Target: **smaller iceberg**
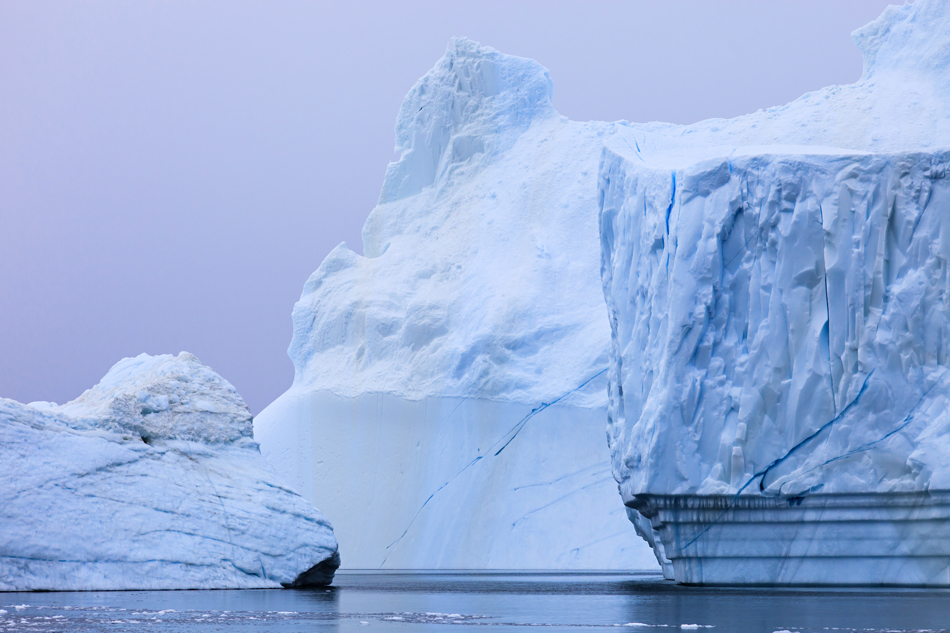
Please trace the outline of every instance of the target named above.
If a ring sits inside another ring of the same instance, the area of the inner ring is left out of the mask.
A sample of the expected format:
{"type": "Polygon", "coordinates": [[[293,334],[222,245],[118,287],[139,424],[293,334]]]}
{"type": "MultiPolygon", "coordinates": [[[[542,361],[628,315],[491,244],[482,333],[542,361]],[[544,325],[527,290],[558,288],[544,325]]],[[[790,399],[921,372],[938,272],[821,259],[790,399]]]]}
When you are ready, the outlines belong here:
{"type": "Polygon", "coordinates": [[[122,359],[97,385],[66,405],[41,402],[26,405],[0,397],[0,587],[0,591],[261,588],[329,583],[340,561],[334,532],[323,515],[299,495],[286,488],[261,456],[252,434],[252,416],[235,388],[189,353],[122,359]]]}

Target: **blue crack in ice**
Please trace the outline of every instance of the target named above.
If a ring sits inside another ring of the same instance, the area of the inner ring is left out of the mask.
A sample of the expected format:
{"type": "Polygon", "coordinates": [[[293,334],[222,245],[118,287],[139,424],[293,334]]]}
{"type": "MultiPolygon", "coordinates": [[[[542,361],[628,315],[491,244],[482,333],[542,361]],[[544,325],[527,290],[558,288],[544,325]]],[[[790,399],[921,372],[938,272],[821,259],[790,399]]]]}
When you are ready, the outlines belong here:
{"type": "Polygon", "coordinates": [[[491,445],[486,453],[477,456],[431,494],[427,498],[417,511],[402,534],[389,545],[386,549],[390,551],[383,560],[380,567],[384,566],[392,549],[396,545],[405,537],[420,514],[430,501],[440,492],[453,482],[466,471],[487,456],[499,444],[504,443],[492,456],[498,456],[517,436],[527,423],[531,419],[551,406],[560,402],[585,387],[595,379],[607,372],[608,368],[604,368],[574,388],[549,403],[543,403],[534,409],[520,420],[503,436],[497,441],[491,445]]]}
{"type": "MultiPolygon", "coordinates": [[[[693,538],[685,544],[683,549],[690,546],[703,536],[716,524],[721,520],[725,513],[732,509],[743,491],[757,479],[761,477],[759,484],[760,491],[764,494],[765,486],[765,479],[769,471],[781,463],[799,449],[842,418],[857,402],[867,389],[869,381],[874,371],[873,369],[865,379],[857,396],[836,416],[809,436],[794,446],[782,456],[772,462],[763,470],[753,474],[747,482],[737,491],[728,507],[721,512],[714,521],[709,524],[693,538]]],[[[950,371],[948,371],[928,389],[923,393],[914,406],[897,427],[877,439],[866,443],[856,448],[831,458],[804,472],[809,472],[829,464],[868,450],[903,430],[913,421],[916,414],[931,392],[950,378],[950,371]]]]}
{"type": "Polygon", "coordinates": [[[874,370],[872,370],[865,378],[859,392],[855,397],[841,412],[810,435],[802,440],[792,447],[783,455],[775,459],[764,469],[752,475],[747,482],[738,489],[729,505],[709,524],[683,546],[684,550],[706,534],[712,527],[718,523],[727,512],[733,508],[742,492],[757,479],[761,478],[759,484],[759,491],[765,495],[765,479],[770,470],[779,465],[805,445],[838,422],[856,405],[861,396],[865,393],[874,370]]]}

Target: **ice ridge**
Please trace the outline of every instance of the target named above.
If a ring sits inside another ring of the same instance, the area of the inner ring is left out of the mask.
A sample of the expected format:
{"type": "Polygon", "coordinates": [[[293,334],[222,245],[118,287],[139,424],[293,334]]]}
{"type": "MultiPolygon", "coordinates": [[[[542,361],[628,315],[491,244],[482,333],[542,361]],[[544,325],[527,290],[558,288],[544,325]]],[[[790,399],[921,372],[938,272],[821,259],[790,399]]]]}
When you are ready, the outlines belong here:
{"type": "MultiPolygon", "coordinates": [[[[444,186],[453,171],[478,154],[483,154],[488,160],[509,148],[536,118],[555,115],[551,100],[553,87],[546,70],[533,60],[511,57],[467,39],[457,37],[450,41],[446,55],[411,89],[401,105],[395,128],[396,141],[395,150],[402,158],[388,167],[379,201],[380,205],[417,194],[424,188],[439,182],[444,186]]],[[[384,252],[373,229],[380,230],[375,226],[364,232],[365,255],[372,257],[384,252]]],[[[404,227],[395,223],[387,228],[404,227]]]]}
{"type": "Polygon", "coordinates": [[[57,411],[77,420],[90,419],[90,424],[118,433],[130,433],[141,437],[145,440],[170,439],[217,443],[253,437],[252,416],[234,387],[191,354],[181,353],[177,357],[169,355],[150,356],[146,354],[124,359],[111,368],[99,383],[68,404],[48,410],[57,411]]]}

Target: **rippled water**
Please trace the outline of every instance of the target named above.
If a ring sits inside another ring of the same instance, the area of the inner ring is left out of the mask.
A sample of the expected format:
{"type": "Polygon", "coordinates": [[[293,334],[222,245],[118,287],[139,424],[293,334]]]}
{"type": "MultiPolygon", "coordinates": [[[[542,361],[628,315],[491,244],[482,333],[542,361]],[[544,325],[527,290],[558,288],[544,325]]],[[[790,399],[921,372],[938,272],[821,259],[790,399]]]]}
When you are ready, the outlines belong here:
{"type": "Polygon", "coordinates": [[[350,631],[441,631],[473,626],[476,630],[519,631],[529,627],[571,631],[613,628],[636,631],[696,630],[723,633],[850,631],[889,632],[950,631],[950,590],[846,590],[689,588],[673,585],[654,573],[621,574],[433,573],[349,573],[339,573],[332,588],[287,590],[49,593],[0,593],[0,631],[116,632],[129,631],[257,632],[350,631]]]}

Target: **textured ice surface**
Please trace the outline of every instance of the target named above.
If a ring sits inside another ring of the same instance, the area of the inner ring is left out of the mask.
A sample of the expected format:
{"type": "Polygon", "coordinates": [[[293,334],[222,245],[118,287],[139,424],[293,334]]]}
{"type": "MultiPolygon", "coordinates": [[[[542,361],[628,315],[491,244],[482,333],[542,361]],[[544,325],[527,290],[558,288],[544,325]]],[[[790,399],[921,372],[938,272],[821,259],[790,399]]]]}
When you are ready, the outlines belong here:
{"type": "Polygon", "coordinates": [[[308,502],[285,486],[261,456],[253,437],[251,413],[232,386],[188,353],[177,356],[141,356],[121,360],[96,386],[65,406],[42,402],[26,405],[0,398],[0,584],[0,590],[96,590],[277,587],[305,578],[328,582],[338,562],[337,544],[328,521],[308,502]]]}
{"type": "Polygon", "coordinates": [[[881,18],[853,34],[866,62],[862,78],[854,85],[825,88],[785,106],[727,121],[707,121],[691,126],[648,125],[627,127],[607,141],[600,173],[603,282],[613,332],[608,438],[622,495],[628,503],[638,494],[785,494],[916,491],[950,489],[950,375],[948,369],[950,346],[950,186],[946,180],[950,143],[950,4],[924,0],[902,7],[890,7],[881,18]]]}
{"type": "Polygon", "coordinates": [[[396,123],[396,147],[402,158],[389,166],[379,202],[363,227],[364,257],[339,245],[309,279],[293,312],[294,336],[289,352],[297,370],[292,388],[255,419],[255,432],[273,466],[332,518],[351,567],[631,568],[652,565],[644,545],[635,541],[609,473],[609,459],[602,435],[606,416],[606,372],[610,334],[599,277],[597,172],[604,140],[618,125],[572,122],[554,112],[551,81],[542,66],[460,39],[406,97],[396,123]]]}
{"type": "MultiPolygon", "coordinates": [[[[610,336],[599,279],[599,243],[597,239],[597,173],[603,140],[615,128],[615,124],[573,122],[556,114],[551,104],[552,86],[545,69],[533,61],[504,55],[464,39],[453,41],[445,57],[413,87],[404,100],[396,126],[398,161],[389,165],[378,206],[370,214],[363,229],[364,257],[341,245],[331,252],[306,284],[294,311],[294,336],[289,352],[296,369],[295,390],[328,390],[347,397],[381,391],[416,401],[427,396],[477,397],[536,405],[560,397],[606,367],[610,336]]],[[[593,389],[575,397],[574,404],[600,407],[605,401],[604,389],[593,389]]]]}

